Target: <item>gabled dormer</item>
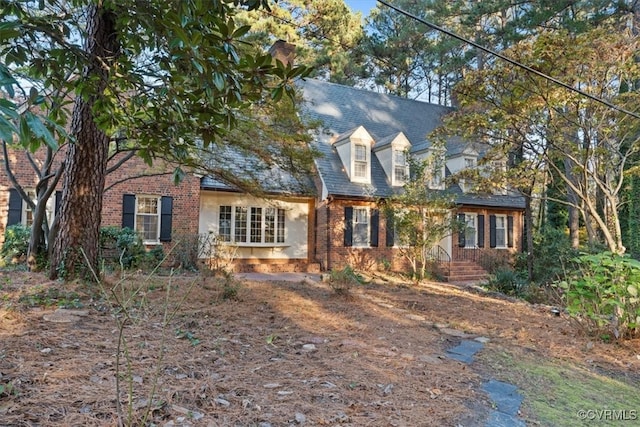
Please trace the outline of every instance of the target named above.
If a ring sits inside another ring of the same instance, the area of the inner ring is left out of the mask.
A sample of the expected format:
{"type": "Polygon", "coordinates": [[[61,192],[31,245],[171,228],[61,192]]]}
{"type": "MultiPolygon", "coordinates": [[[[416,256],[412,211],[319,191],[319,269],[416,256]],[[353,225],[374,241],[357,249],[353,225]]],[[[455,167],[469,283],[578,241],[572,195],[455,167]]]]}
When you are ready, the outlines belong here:
{"type": "Polygon", "coordinates": [[[340,135],[336,139],[333,144],[337,151],[346,172],[351,182],[371,184],[371,164],[372,148],[374,144],[374,140],[362,125],[361,126],[353,130],[340,135]]]}
{"type": "Polygon", "coordinates": [[[381,164],[392,186],[403,186],[409,178],[409,169],[408,154],[411,148],[411,143],[402,132],[400,132],[377,141],[374,152],[381,164]]]}
{"type": "Polygon", "coordinates": [[[439,190],[445,189],[446,154],[446,148],[439,146],[435,146],[426,141],[416,145],[410,154],[417,160],[426,163],[426,165],[424,173],[427,174],[427,184],[430,189],[439,190]]]}
{"type": "MultiPolygon", "coordinates": [[[[464,145],[461,149],[450,152],[446,163],[449,170],[453,175],[457,174],[465,170],[469,170],[476,169],[478,165],[479,152],[470,145],[464,145]]],[[[463,178],[458,180],[458,183],[463,192],[467,192],[471,190],[473,183],[467,179],[463,178]]]]}

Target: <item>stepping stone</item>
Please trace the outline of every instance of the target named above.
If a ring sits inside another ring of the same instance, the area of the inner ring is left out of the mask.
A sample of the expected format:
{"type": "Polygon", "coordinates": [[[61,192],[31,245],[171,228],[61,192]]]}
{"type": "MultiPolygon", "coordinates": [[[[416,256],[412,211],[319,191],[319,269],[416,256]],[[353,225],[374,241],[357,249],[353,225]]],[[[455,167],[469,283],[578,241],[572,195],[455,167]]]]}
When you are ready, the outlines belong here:
{"type": "Polygon", "coordinates": [[[518,392],[516,386],[508,383],[495,380],[490,380],[483,385],[484,391],[488,393],[490,398],[495,404],[499,412],[514,416],[518,414],[519,408],[522,402],[523,398],[518,392]]]}
{"type": "Polygon", "coordinates": [[[526,427],[526,424],[521,420],[511,415],[500,412],[494,410],[490,413],[485,425],[488,427],[526,427]]]}
{"type": "Polygon", "coordinates": [[[492,410],[486,423],[486,427],[527,427],[523,420],[516,418],[523,398],[518,392],[516,386],[508,383],[495,380],[490,380],[483,385],[483,389],[487,392],[490,398],[496,406],[497,410],[492,410]]]}
{"type": "Polygon", "coordinates": [[[459,345],[448,350],[447,351],[447,355],[448,357],[468,364],[473,362],[473,357],[477,352],[483,348],[484,344],[480,342],[473,340],[463,340],[459,345]]]}

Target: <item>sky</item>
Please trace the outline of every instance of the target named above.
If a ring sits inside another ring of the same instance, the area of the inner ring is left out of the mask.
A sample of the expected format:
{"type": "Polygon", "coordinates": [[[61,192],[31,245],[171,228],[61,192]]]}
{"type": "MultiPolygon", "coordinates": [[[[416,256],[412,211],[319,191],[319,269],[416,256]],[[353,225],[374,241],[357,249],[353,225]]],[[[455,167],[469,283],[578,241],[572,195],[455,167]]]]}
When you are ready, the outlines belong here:
{"type": "Polygon", "coordinates": [[[368,15],[370,10],[376,6],[376,0],[345,0],[345,3],[354,11],[361,11],[364,18],[368,15]]]}

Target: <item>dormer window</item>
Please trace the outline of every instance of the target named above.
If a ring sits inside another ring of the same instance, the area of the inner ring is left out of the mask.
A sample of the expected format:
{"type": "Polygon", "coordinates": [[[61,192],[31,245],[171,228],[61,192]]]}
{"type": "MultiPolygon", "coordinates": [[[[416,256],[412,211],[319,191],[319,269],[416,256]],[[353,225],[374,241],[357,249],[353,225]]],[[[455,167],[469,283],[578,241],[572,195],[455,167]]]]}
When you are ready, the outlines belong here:
{"type": "Polygon", "coordinates": [[[355,144],[354,149],[354,178],[361,179],[367,179],[368,177],[367,170],[368,172],[367,146],[362,144],[355,144]]]}
{"type": "Polygon", "coordinates": [[[470,169],[475,167],[476,165],[476,159],[471,157],[465,157],[464,160],[464,164],[465,168],[470,169]]]}
{"type": "Polygon", "coordinates": [[[407,181],[409,173],[408,168],[407,160],[405,152],[400,150],[393,150],[394,174],[394,185],[402,185],[407,181]]]}

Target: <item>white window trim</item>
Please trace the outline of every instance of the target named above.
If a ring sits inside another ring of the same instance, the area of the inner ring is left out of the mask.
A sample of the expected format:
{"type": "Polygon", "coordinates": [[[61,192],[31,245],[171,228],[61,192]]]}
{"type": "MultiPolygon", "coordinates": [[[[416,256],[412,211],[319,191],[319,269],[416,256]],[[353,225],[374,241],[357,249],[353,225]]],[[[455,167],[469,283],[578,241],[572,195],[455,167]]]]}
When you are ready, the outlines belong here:
{"type": "Polygon", "coordinates": [[[496,245],[495,249],[508,249],[508,234],[507,215],[500,214],[496,214],[495,216],[496,220],[496,226],[495,230],[496,234],[495,239],[496,237],[496,245]],[[504,235],[503,233],[504,238],[504,244],[500,245],[498,242],[497,234],[498,228],[498,219],[502,217],[504,228],[502,228],[504,235]]]}
{"type": "Polygon", "coordinates": [[[407,159],[407,154],[405,150],[393,149],[392,152],[392,170],[393,172],[392,185],[397,186],[404,185],[408,181],[409,177],[409,167],[407,159]],[[398,170],[402,170],[404,176],[402,179],[398,177],[398,170]],[[402,162],[399,162],[397,156],[402,155],[402,162]]]}
{"type": "Polygon", "coordinates": [[[230,240],[221,241],[221,243],[231,245],[238,247],[286,247],[291,245],[288,242],[287,218],[286,209],[267,205],[219,205],[216,226],[218,234],[220,230],[220,215],[222,206],[231,206],[230,231],[230,240]],[[251,218],[253,209],[261,209],[261,228],[260,232],[261,242],[251,242],[251,218]],[[245,241],[236,241],[236,208],[246,208],[245,241]],[[265,217],[268,209],[274,209],[274,242],[265,242],[266,234],[266,224],[265,217]],[[280,229],[278,227],[278,215],[281,210],[284,218],[282,226],[282,235],[283,241],[279,242],[278,237],[280,229]]]}
{"type": "Polygon", "coordinates": [[[353,153],[351,163],[352,172],[351,176],[353,182],[361,182],[366,183],[370,182],[370,173],[371,154],[368,145],[364,143],[358,142],[353,144],[353,153]],[[363,163],[365,168],[365,176],[356,176],[356,164],[361,164],[359,163],[363,163]],[[365,159],[364,161],[356,159],[356,151],[359,146],[364,148],[365,159]]]}
{"type": "MultiPolygon", "coordinates": [[[[53,222],[55,199],[55,191],[48,199],[46,205],[46,221],[48,221],[48,225],[51,226],[53,222]]],[[[21,219],[20,223],[25,226],[31,226],[32,224],[27,222],[27,218],[28,212],[32,212],[32,217],[33,219],[33,214],[32,210],[26,201],[20,198],[22,211],[21,214],[21,219]]],[[[28,195],[33,203],[37,205],[37,195],[35,189],[25,189],[26,194],[28,195]]]]}
{"type": "Polygon", "coordinates": [[[161,196],[152,195],[144,194],[137,194],[135,197],[134,227],[134,229],[142,238],[143,244],[147,245],[160,244],[161,213],[161,196]],[[156,239],[145,239],[144,230],[138,230],[138,215],[152,216],[154,214],[139,213],[139,198],[153,199],[157,199],[156,206],[156,214],[157,220],[156,239]]]}
{"type": "Polygon", "coordinates": [[[370,209],[369,207],[357,206],[353,206],[352,231],[352,246],[362,248],[370,247],[371,224],[370,209]],[[366,224],[357,222],[357,210],[366,211],[366,220],[367,218],[366,227],[365,242],[361,243],[356,241],[356,228],[357,224],[366,224]]]}
{"type": "Polygon", "coordinates": [[[465,212],[465,231],[464,229],[465,237],[465,244],[464,248],[469,249],[478,248],[478,214],[476,213],[465,212]],[[470,221],[471,218],[473,218],[473,224],[474,244],[470,245],[467,238],[467,225],[470,221]]]}

